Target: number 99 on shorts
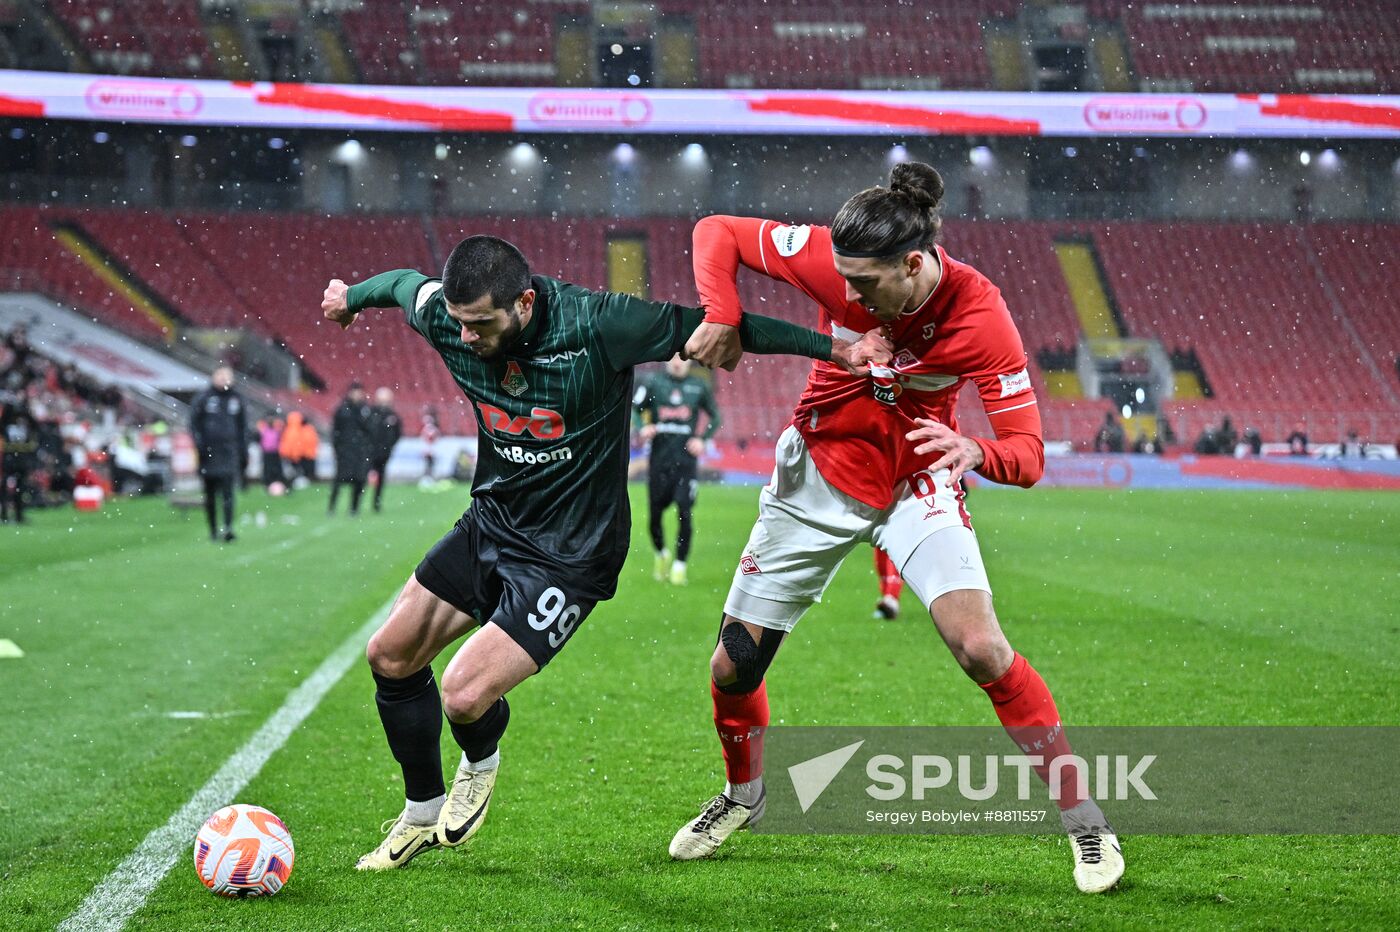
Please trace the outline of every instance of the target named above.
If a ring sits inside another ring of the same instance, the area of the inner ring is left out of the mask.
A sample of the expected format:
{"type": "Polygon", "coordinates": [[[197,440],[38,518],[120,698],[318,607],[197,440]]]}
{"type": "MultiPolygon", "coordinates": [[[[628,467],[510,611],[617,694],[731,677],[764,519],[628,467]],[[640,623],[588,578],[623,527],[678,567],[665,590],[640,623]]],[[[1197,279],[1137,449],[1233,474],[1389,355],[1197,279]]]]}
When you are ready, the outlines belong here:
{"type": "Polygon", "coordinates": [[[576,604],[569,604],[566,595],[557,587],[551,586],[542,592],[537,602],[536,610],[528,615],[527,622],[534,629],[541,632],[549,631],[547,638],[551,648],[558,649],[572,633],[582,616],[582,609],[576,604]]]}

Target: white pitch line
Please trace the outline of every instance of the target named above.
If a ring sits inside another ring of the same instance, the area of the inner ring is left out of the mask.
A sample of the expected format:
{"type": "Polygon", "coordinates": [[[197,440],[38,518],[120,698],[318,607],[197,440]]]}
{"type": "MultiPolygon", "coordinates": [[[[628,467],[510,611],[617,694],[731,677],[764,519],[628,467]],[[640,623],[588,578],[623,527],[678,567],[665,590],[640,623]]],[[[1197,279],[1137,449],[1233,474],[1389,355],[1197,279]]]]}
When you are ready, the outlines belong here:
{"type": "Polygon", "coordinates": [[[311,675],[289,695],[283,704],[166,824],[151,831],[141,844],[94,888],[75,911],[57,927],[60,932],[91,932],[120,930],[176,862],[179,855],[191,852],[196,831],[212,812],[234,801],[235,795],[241,791],[361,655],[370,635],[383,623],[394,603],[392,598],[333,651],[311,675]]]}
{"type": "Polygon", "coordinates": [[[328,524],[323,524],[313,528],[305,534],[300,534],[272,545],[253,550],[243,554],[230,562],[235,566],[247,566],[259,560],[307,542],[311,539],[323,536],[331,530],[332,526],[328,524]]]}

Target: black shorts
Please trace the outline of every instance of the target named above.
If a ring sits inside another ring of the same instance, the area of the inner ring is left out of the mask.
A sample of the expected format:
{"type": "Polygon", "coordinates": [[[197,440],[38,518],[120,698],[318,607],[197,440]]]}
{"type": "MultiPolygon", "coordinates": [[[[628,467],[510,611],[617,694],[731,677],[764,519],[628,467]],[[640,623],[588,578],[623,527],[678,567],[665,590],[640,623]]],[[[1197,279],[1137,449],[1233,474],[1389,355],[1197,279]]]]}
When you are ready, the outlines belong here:
{"type": "Polygon", "coordinates": [[[682,459],[666,461],[653,461],[648,475],[649,503],[652,510],[664,509],[674,502],[681,510],[693,507],[697,489],[698,462],[695,458],[687,456],[682,459]]]}
{"type": "Polygon", "coordinates": [[[496,624],[531,656],[541,669],[560,651],[597,603],[578,594],[583,587],[574,581],[575,574],[562,565],[504,554],[469,512],[427,553],[414,572],[417,581],[437,597],[479,620],[496,624]]]}

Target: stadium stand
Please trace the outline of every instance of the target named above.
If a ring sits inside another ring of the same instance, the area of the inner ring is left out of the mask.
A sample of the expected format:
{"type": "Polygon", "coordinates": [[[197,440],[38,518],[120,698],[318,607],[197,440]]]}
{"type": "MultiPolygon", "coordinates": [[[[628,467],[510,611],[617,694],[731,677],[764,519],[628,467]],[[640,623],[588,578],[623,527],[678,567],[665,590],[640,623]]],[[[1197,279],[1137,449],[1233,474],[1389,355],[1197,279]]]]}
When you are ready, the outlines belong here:
{"type": "Polygon", "coordinates": [[[1012,12],[1015,4],[963,4],[943,2],[922,5],[917,9],[905,6],[854,6],[829,2],[806,2],[736,7],[696,3],[694,12],[702,84],[718,87],[829,88],[990,88],[991,71],[982,42],[982,18],[1012,12]]]}
{"type": "Polygon", "coordinates": [[[363,82],[374,84],[418,84],[419,71],[417,66],[421,58],[416,49],[417,43],[411,28],[406,10],[400,0],[366,0],[359,8],[345,10],[340,17],[343,35],[359,69],[363,82]]]}
{"type": "Polygon", "coordinates": [[[48,5],[57,19],[87,54],[98,71],[121,74],[184,77],[217,77],[200,16],[197,0],[142,0],[135,2],[120,0],[48,0],[48,5]]]}
{"type": "MultiPolygon", "coordinates": [[[[630,38],[653,40],[658,60],[668,54],[662,35],[685,37],[679,47],[698,49],[694,62],[674,72],[703,87],[791,88],[1015,89],[1034,86],[1020,49],[1042,31],[1052,5],[995,0],[853,5],[830,0],[792,0],[760,4],[717,4],[696,0],[668,0],[613,8],[604,16],[588,3],[569,0],[517,0],[504,4],[361,0],[314,9],[308,18],[275,7],[257,14],[277,17],[279,36],[309,45],[343,42],[346,49],[329,54],[320,78],[333,73],[344,77],[346,52],[363,82],[392,84],[553,86],[588,62],[561,65],[559,33],[569,23],[590,38],[622,31],[630,38]],[[995,81],[991,59],[1000,48],[1006,61],[995,81]]],[[[1089,0],[1079,7],[1096,37],[1108,36],[1141,91],[1390,93],[1400,84],[1400,24],[1391,5],[1379,2],[1338,4],[1252,0],[1229,3],[1144,3],[1131,0],[1089,0]]],[[[210,41],[233,47],[241,43],[214,16],[206,27],[197,0],[31,0],[50,9],[66,45],[82,50],[96,72],[181,77],[220,77],[210,41]]],[[[1117,74],[1103,73],[1104,90],[1120,89],[1117,74]]],[[[272,73],[240,73],[230,77],[274,78],[272,73]]],[[[1071,40],[1086,36],[1082,28],[1062,33],[1071,40]]]]}
{"type": "Polygon", "coordinates": [[[1131,56],[1143,90],[1191,90],[1205,92],[1384,92],[1400,81],[1400,30],[1393,8],[1373,3],[1284,3],[1277,0],[1249,0],[1228,3],[1143,3],[1126,0],[1091,0],[1090,14],[1119,23],[1127,37],[1131,56]]]}
{"type": "MultiPolygon", "coordinates": [[[[1225,414],[1278,440],[1301,418],[1332,427],[1351,423],[1375,437],[1400,432],[1400,399],[1394,368],[1400,332],[1388,299],[1400,286],[1400,228],[1373,224],[1278,225],[1025,222],[949,222],[944,233],[949,253],[980,268],[1001,287],[1026,342],[1049,436],[1084,443],[1102,418],[1105,401],[1049,398],[1035,357],[1042,348],[1075,344],[1081,332],[1053,251],[1057,237],[1088,237],[1094,242],[1129,335],[1160,339],[1167,351],[1195,352],[1214,390],[1212,398],[1168,404],[1184,440],[1225,414]]],[[[0,234],[17,245],[0,267],[0,281],[43,291],[133,335],[157,341],[165,334],[53,237],[55,225],[75,224],[186,321],[200,326],[241,327],[284,342],[326,385],[325,392],[287,398],[325,415],[351,380],[397,386],[413,430],[423,409],[434,406],[444,430],[471,432],[471,419],[454,385],[414,333],[384,321],[340,334],[315,311],[321,288],[332,275],[353,280],[390,267],[439,268],[451,246],[466,234],[489,233],[515,241],[539,271],[594,288],[606,287],[609,236],[645,236],[651,294],[689,304],[697,301],[690,266],[690,221],[668,218],[626,220],[478,217],[329,217],[305,214],[152,214],[128,210],[83,211],[10,207],[0,210],[0,234]]],[[[734,375],[716,379],[731,437],[767,443],[780,431],[809,371],[805,360],[749,358],[734,375]]],[[[746,271],[740,285],[747,309],[809,325],[815,321],[813,305],[783,285],[746,271]]],[[[986,429],[974,404],[963,406],[968,429],[986,429]]]]}
{"type": "Polygon", "coordinates": [[[422,49],[425,79],[430,84],[468,83],[475,85],[551,85],[555,83],[555,61],[552,11],[482,5],[466,8],[453,4],[444,4],[438,7],[415,6],[410,15],[422,49]]]}

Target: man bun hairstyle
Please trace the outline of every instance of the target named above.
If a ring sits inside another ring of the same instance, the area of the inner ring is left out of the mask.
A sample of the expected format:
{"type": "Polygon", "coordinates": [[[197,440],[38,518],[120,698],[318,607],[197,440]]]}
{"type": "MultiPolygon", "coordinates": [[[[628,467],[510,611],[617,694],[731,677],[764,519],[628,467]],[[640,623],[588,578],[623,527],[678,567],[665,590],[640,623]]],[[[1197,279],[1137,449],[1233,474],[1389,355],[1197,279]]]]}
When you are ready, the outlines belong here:
{"type": "Polygon", "coordinates": [[[897,164],[891,171],[889,187],[871,187],[852,196],[838,212],[832,226],[832,238],[835,251],[838,255],[855,258],[900,258],[911,250],[932,251],[941,229],[941,217],[938,212],[944,195],[943,179],[932,166],[919,162],[897,164]]]}
{"type": "Polygon", "coordinates": [[[509,242],[494,236],[479,235],[466,238],[456,245],[449,256],[443,271],[443,297],[454,305],[472,304],[484,295],[490,295],[493,308],[507,308],[521,294],[532,287],[528,263],[522,253],[509,242]]]}

